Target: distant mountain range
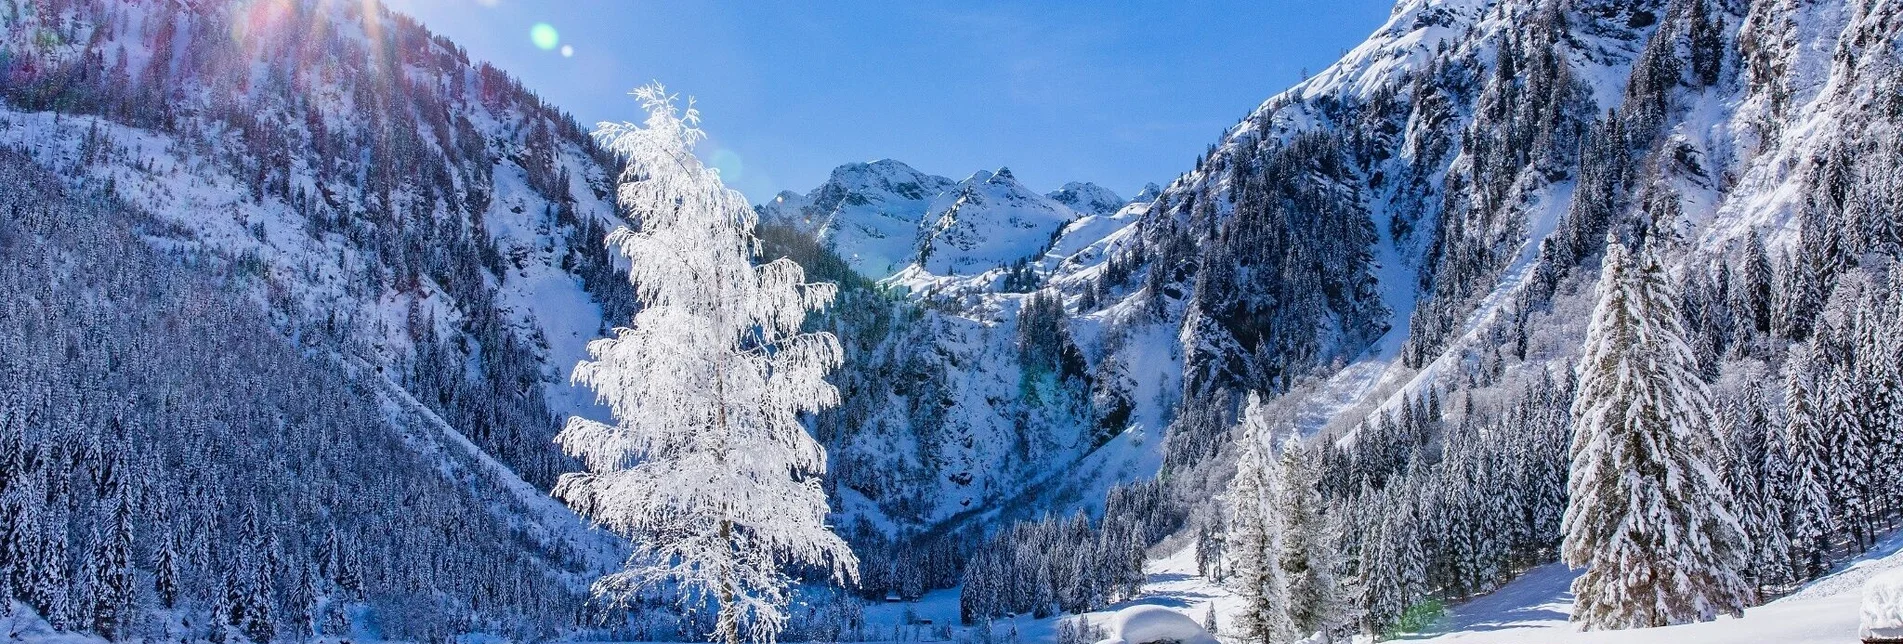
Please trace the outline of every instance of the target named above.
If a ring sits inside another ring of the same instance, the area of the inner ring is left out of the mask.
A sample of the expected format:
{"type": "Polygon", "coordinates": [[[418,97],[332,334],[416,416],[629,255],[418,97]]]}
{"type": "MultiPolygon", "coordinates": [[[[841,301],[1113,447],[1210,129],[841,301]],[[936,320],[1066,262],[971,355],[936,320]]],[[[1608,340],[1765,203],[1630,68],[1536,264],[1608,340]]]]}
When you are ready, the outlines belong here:
{"type": "Polygon", "coordinates": [[[961,181],[922,173],[899,161],[887,159],[839,166],[823,184],[805,194],[786,191],[758,207],[764,217],[808,230],[867,278],[881,280],[915,267],[933,276],[970,275],[1024,260],[1037,260],[1069,223],[1085,218],[1109,216],[1130,203],[1109,189],[1087,182],[1069,182],[1056,191],[1040,195],[1018,182],[1008,168],[977,172],[961,181]]]}

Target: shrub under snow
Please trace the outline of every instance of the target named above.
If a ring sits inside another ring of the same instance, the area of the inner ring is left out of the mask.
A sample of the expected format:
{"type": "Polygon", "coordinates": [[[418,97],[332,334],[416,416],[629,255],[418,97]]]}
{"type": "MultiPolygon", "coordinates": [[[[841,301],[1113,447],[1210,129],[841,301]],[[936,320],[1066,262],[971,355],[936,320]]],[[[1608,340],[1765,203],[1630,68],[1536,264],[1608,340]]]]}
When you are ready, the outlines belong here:
{"type": "Polygon", "coordinates": [[[1161,606],[1141,605],[1123,609],[1112,617],[1109,637],[1097,644],[1142,644],[1165,643],[1188,644],[1218,644],[1218,640],[1191,617],[1161,606]]]}
{"type": "Polygon", "coordinates": [[[1864,642],[1903,642],[1903,568],[1876,575],[1865,584],[1861,615],[1860,636],[1864,642]]]}

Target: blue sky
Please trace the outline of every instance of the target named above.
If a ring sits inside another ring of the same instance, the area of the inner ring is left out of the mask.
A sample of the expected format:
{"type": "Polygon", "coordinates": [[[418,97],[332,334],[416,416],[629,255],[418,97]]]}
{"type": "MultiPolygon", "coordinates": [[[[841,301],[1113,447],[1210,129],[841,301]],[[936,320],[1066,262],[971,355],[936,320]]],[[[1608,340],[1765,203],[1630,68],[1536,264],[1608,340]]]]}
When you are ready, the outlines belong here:
{"type": "Polygon", "coordinates": [[[1096,181],[1128,197],[1147,181],[1163,183],[1189,168],[1197,154],[1258,103],[1337,58],[1377,28],[1387,16],[1393,0],[1149,2],[716,2],[709,0],[385,0],[466,47],[473,57],[494,63],[582,121],[639,120],[638,106],[625,92],[652,79],[698,98],[711,139],[699,152],[724,170],[728,182],[758,202],[783,189],[810,191],[841,163],[893,157],[928,172],[960,179],[974,171],[1007,166],[1033,189],[1048,190],[1072,180],[1096,181]]]}

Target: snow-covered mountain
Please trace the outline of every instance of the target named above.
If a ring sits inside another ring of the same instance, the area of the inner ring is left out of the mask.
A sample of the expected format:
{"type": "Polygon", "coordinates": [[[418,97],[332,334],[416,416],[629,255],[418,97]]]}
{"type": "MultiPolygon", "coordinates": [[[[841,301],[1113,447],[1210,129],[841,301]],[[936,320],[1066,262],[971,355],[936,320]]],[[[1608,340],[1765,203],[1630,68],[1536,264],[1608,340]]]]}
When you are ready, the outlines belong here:
{"type": "MultiPolygon", "coordinates": [[[[1051,199],[1065,205],[1078,214],[1089,216],[1101,216],[1113,214],[1128,202],[1109,189],[1090,182],[1071,182],[1045,195],[1051,199]]],[[[1143,195],[1139,195],[1137,200],[1141,202],[1143,195]]]]}
{"type": "Polygon", "coordinates": [[[920,232],[925,217],[942,194],[955,188],[959,182],[942,177],[924,174],[900,162],[889,160],[847,164],[836,168],[825,183],[805,195],[785,191],[759,208],[767,218],[795,223],[823,239],[860,274],[878,280],[917,260],[920,246],[920,232]]]}
{"type": "MultiPolygon", "coordinates": [[[[1728,479],[1745,499],[1784,486],[1757,468],[1790,414],[1778,378],[1848,392],[1883,376],[1854,370],[1898,359],[1875,338],[1888,333],[1902,218],[1903,6],[1893,2],[1403,0],[1380,29],[1334,65],[1269,100],[1223,136],[1197,164],[1081,255],[1064,248],[1039,283],[1064,296],[1067,328],[1094,375],[1109,365],[1136,378],[1161,370],[1162,438],[1131,449],[1115,439],[1085,457],[1075,472],[1123,462],[1140,476],[1163,471],[1183,514],[1144,514],[1147,524],[1206,535],[1223,510],[1208,500],[1230,474],[1235,413],[1245,392],[1263,393],[1275,433],[1326,437],[1313,443],[1331,511],[1349,523],[1343,548],[1425,548],[1421,571],[1378,570],[1356,573],[1386,585],[1363,597],[1399,597],[1401,605],[1359,606],[1385,625],[1418,600],[1451,601],[1490,591],[1529,562],[1550,561],[1566,496],[1569,385],[1607,236],[1647,247],[1668,265],[1701,367],[1718,399],[1731,455],[1701,455],[1746,469],[1728,479]],[[1834,365],[1789,375],[1786,355],[1795,346],[1834,365]],[[1514,536],[1471,542],[1472,533],[1503,530],[1514,536]]],[[[984,583],[1004,583],[1078,551],[1052,547],[1041,528],[995,542],[984,583]]],[[[1064,598],[1067,576],[1031,602],[986,595],[980,612],[1008,614],[1064,598]]],[[[982,279],[941,286],[966,304],[991,301],[982,279]]],[[[1748,530],[1760,541],[1789,527],[1745,509],[1748,530]]],[[[1832,540],[1867,545],[1867,528],[1840,527],[1832,540]]],[[[1064,495],[1033,492],[1024,504],[1065,507],[1064,495]]],[[[1858,494],[1855,471],[1832,474],[1842,495],[1858,494]]],[[[1141,418],[1149,402],[1130,395],[1141,418]]]]}
{"type": "MultiPolygon", "coordinates": [[[[176,536],[179,612],[150,636],[207,637],[214,600],[241,585],[262,597],[281,597],[307,583],[337,620],[325,634],[354,638],[380,628],[386,637],[425,639],[437,634],[491,628],[526,640],[579,632],[599,625],[571,617],[587,582],[619,563],[621,547],[539,492],[575,466],[549,443],[562,415],[593,410],[593,401],[566,383],[585,342],[600,335],[631,299],[599,241],[620,221],[610,201],[615,166],[570,118],[523,89],[518,82],[375,3],[143,3],[112,0],[12,3],[0,8],[0,144],[45,172],[9,174],[56,197],[37,204],[58,217],[86,218],[90,208],[111,214],[94,224],[148,243],[141,249],[53,242],[73,276],[40,279],[56,290],[49,295],[91,301],[72,290],[123,263],[145,267],[142,251],[165,258],[143,272],[170,291],[202,289],[184,312],[139,290],[99,292],[123,312],[160,328],[137,330],[122,341],[134,346],[164,331],[193,339],[194,346],[146,346],[144,351],[225,353],[238,364],[218,373],[189,360],[162,362],[151,369],[196,384],[188,397],[104,377],[84,386],[166,406],[100,411],[109,400],[88,396],[65,413],[122,415],[128,422],[154,423],[122,435],[77,433],[41,414],[21,425],[9,459],[34,446],[93,442],[146,451],[134,537],[148,553],[176,536]],[[247,306],[227,329],[190,319],[190,306],[247,306]],[[308,390],[288,393],[254,383],[280,372],[308,390]],[[395,510],[460,515],[457,529],[395,510]],[[302,421],[312,414],[346,424],[342,430],[302,421]],[[339,449],[307,449],[298,440],[339,445],[339,449]],[[446,581],[433,570],[464,569],[446,581]]],[[[35,363],[55,344],[32,331],[4,359],[11,372],[49,377],[35,363]]],[[[84,578],[43,588],[45,595],[75,597],[75,613],[46,615],[56,625],[91,623],[84,578]]],[[[57,382],[31,377],[9,379],[8,401],[38,400],[62,390],[57,382]]],[[[286,627],[316,605],[273,605],[244,631],[286,627]]],[[[90,518],[60,528],[61,547],[79,557],[98,546],[84,527],[90,518]]],[[[76,337],[114,331],[85,317],[72,317],[76,337]]]]}
{"type": "Polygon", "coordinates": [[[1112,191],[1090,183],[1072,182],[1049,194],[1037,194],[1016,180],[1008,168],[978,172],[960,181],[924,174],[896,160],[884,160],[838,166],[826,182],[805,195],[788,191],[757,207],[765,218],[810,231],[864,276],[878,281],[903,272],[927,276],[972,275],[1026,260],[1035,260],[1049,246],[1060,227],[1081,217],[1109,215],[1128,204],[1112,191]]]}
{"type": "Polygon", "coordinates": [[[980,171],[969,177],[935,201],[925,217],[917,263],[929,273],[941,275],[969,274],[1037,256],[1062,225],[1076,216],[1075,212],[1050,197],[1033,192],[1017,181],[1007,167],[993,172],[980,171]]]}

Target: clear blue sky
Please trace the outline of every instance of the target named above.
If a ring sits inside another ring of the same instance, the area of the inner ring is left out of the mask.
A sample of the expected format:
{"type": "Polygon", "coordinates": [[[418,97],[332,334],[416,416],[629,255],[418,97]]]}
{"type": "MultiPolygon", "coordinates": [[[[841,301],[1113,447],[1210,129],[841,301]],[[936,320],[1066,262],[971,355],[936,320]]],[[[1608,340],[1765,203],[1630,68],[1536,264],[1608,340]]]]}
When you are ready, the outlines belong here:
{"type": "Polygon", "coordinates": [[[1095,181],[1129,197],[1145,182],[1165,182],[1188,168],[1203,149],[1258,103],[1331,62],[1382,24],[1393,0],[1230,0],[1199,2],[873,2],[562,0],[385,0],[466,47],[474,58],[491,61],[587,125],[603,120],[639,120],[638,106],[625,92],[653,79],[699,99],[710,140],[699,152],[724,170],[729,183],[759,202],[784,189],[808,192],[841,163],[893,157],[929,173],[961,178],[976,170],[1007,166],[1033,189],[1049,190],[1071,180],[1095,181]]]}

